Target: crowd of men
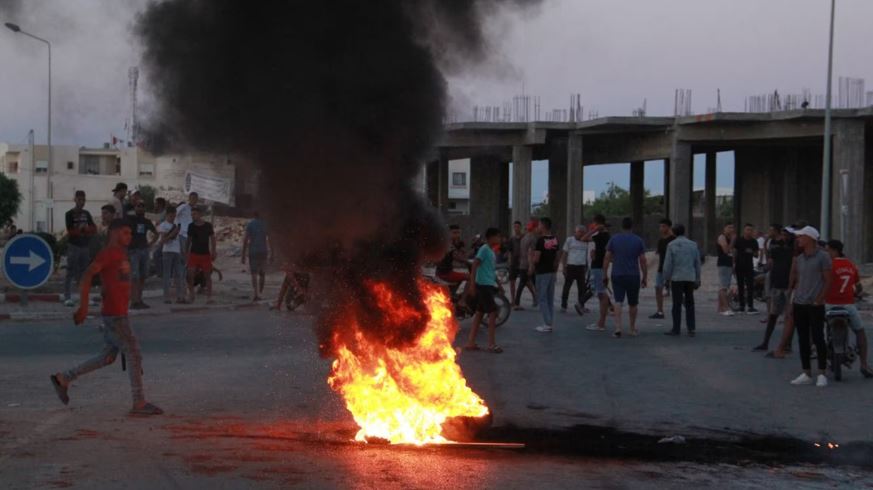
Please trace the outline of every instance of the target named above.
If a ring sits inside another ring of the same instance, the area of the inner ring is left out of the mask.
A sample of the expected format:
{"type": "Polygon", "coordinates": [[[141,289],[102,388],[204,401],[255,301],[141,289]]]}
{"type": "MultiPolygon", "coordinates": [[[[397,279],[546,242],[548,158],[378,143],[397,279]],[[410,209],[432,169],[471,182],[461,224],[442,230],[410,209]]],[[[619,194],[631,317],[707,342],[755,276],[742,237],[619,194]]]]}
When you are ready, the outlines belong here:
{"type": "MultiPolygon", "coordinates": [[[[212,303],[212,274],[216,257],[216,239],[212,224],[206,221],[196,192],[189,193],[187,202],[172,205],[162,198],[155,199],[156,222],[146,216],[146,206],[139,191],[129,193],[126,185],[120,182],[113,190],[109,202],[101,207],[101,227],[97,226],[89,211],[85,210],[86,196],[84,191],[75,191],[74,207],[65,215],[68,242],[67,253],[67,272],[64,296],[66,306],[75,306],[71,292],[73,281],[78,284],[80,292],[79,306],[73,317],[75,324],[81,325],[87,317],[91,286],[99,277],[101,292],[101,310],[104,347],[100,354],[70,369],[52,374],[50,380],[61,402],[68,405],[70,384],[80,376],[114,363],[120,352],[128,365],[133,402],[130,413],[134,415],[157,415],[163,413],[159,407],[146,401],[143,391],[142,374],[142,359],[137,338],[130,326],[128,310],[150,308],[143,300],[143,289],[152,269],[162,278],[164,303],[193,303],[198,284],[204,288],[207,303],[212,303]]],[[[249,261],[255,301],[263,291],[265,268],[269,252],[269,241],[264,223],[257,216],[247,224],[243,245],[242,263],[249,261]]]]}
{"type": "MultiPolygon", "coordinates": [[[[463,295],[477,311],[466,349],[476,350],[476,330],[487,316],[489,323],[489,352],[503,352],[493,337],[494,295],[504,289],[493,272],[501,261],[508,268],[509,298],[513,310],[523,310],[522,299],[526,290],[531,293],[533,308],[539,308],[543,323],[534,329],[542,333],[554,332],[555,283],[559,270],[565,276],[560,297],[560,311],[567,313],[573,285],[577,294],[574,308],[579,315],[587,314],[586,301],[595,296],[598,306],[595,321],[586,327],[589,331],[606,332],[608,318],[612,316],[613,337],[638,336],[637,320],[640,291],[650,282],[645,242],[635,233],[631,218],[622,219],[620,230],[613,234],[603,215],[596,215],[588,226],[581,225],[561,244],[553,232],[550,218],[533,218],[526,224],[514,222],[511,236],[504,239],[496,228],[488,229],[485,243],[466,251],[459,226],[451,225],[451,247],[435,271],[440,279],[455,284],[471,279],[473,286],[465,288],[463,295]],[[625,301],[627,305],[627,333],[624,327],[625,301]],[[466,271],[472,256],[472,274],[466,271]]],[[[855,302],[860,290],[858,269],[843,253],[843,245],[839,240],[821,241],[817,229],[802,222],[786,227],[774,223],[766,236],[758,233],[753,225],[746,224],[739,235],[730,223],[717,238],[716,263],[719,284],[717,313],[726,316],[759,314],[755,302],[763,301],[766,314],[763,341],[753,349],[779,359],[791,350],[793,331],[797,329],[802,373],[790,383],[795,385],[814,384],[827,387],[826,313],[837,308],[848,313],[850,325],[856,336],[862,375],[873,379],[867,360],[867,340],[855,302]],[[768,351],[779,317],[785,317],[782,337],[774,350],[768,351]],[[811,359],[816,358],[819,374],[813,378],[811,359]]],[[[672,297],[671,328],[664,333],[669,336],[681,336],[683,310],[688,337],[698,335],[694,293],[700,288],[703,257],[699,245],[687,237],[685,225],[665,219],[660,221],[654,287],[656,310],[649,319],[665,319],[664,301],[667,296],[672,297]]]]}

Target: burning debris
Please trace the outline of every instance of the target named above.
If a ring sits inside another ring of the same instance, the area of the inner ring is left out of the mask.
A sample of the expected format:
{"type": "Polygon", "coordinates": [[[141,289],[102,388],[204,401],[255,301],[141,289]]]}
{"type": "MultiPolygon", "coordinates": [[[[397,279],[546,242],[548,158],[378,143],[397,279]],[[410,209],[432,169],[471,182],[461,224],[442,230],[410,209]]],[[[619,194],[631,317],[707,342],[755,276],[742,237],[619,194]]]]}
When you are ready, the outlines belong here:
{"type": "Polygon", "coordinates": [[[145,131],[151,149],[182,149],[239,154],[257,163],[262,171],[261,208],[284,255],[322,265],[313,277],[328,306],[320,316],[319,331],[323,355],[336,359],[329,384],[343,395],[361,429],[358,439],[370,437],[417,444],[442,441],[442,424],[450,417],[482,417],[489,412],[480,398],[465,384],[451,346],[456,330],[443,294],[418,280],[421,261],[442,251],[446,238],[442,220],[412,188],[412,182],[441,129],[447,95],[442,70],[455,70],[488,54],[479,16],[504,3],[515,6],[537,2],[521,0],[417,0],[287,2],[226,0],[171,0],[151,3],[137,21],[136,30],[144,45],[143,62],[155,100],[145,131]]]}

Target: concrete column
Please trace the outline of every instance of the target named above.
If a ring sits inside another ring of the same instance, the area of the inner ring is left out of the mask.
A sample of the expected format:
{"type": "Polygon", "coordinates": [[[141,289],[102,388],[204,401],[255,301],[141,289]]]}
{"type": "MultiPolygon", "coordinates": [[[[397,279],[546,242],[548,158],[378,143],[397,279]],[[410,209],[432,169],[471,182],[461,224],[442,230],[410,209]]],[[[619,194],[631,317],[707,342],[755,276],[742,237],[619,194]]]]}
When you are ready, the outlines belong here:
{"type": "MultiPolygon", "coordinates": [[[[833,182],[831,206],[831,232],[829,236],[844,241],[846,256],[858,260],[865,260],[868,253],[865,237],[871,232],[865,229],[865,212],[873,212],[870,208],[865,208],[865,133],[864,120],[844,120],[836,119],[833,126],[833,182]]],[[[822,229],[823,235],[827,235],[822,229]]]]}
{"type": "Polygon", "coordinates": [[[644,216],[643,212],[644,208],[644,161],[630,162],[630,182],[631,216],[634,223],[634,229],[637,234],[642,234],[644,227],[644,216]]]}
{"type": "Polygon", "coordinates": [[[717,204],[717,185],[716,178],[717,174],[716,165],[716,152],[706,152],[706,159],[705,182],[704,198],[705,196],[704,209],[704,225],[705,231],[702,242],[705,251],[709,255],[715,248],[715,242],[719,233],[716,214],[717,204]]]}
{"type": "Polygon", "coordinates": [[[550,216],[552,220],[554,232],[562,239],[567,236],[567,232],[573,232],[567,229],[567,198],[568,192],[567,177],[568,173],[567,162],[567,139],[559,138],[552,141],[550,145],[549,162],[549,180],[548,185],[550,216]]]}
{"type": "Polygon", "coordinates": [[[688,238],[698,238],[699,232],[693,229],[691,209],[692,183],[692,173],[693,161],[690,143],[674,139],[669,164],[669,217],[673,223],[683,223],[686,227],[688,238]]]}
{"type": "Polygon", "coordinates": [[[530,218],[531,210],[532,148],[529,146],[513,146],[513,179],[512,198],[512,220],[526,223],[530,218]]]}
{"type": "Polygon", "coordinates": [[[509,162],[501,161],[498,164],[498,176],[499,180],[498,185],[499,202],[498,219],[497,227],[504,233],[504,236],[509,237],[512,229],[511,224],[509,202],[509,195],[510,191],[509,186],[509,162]]]}
{"type": "Polygon", "coordinates": [[[487,228],[492,227],[504,228],[504,224],[500,222],[501,214],[500,206],[501,198],[501,191],[500,187],[502,162],[493,157],[476,157],[471,159],[470,168],[470,225],[469,236],[476,234],[484,234],[487,228]]]}
{"type": "Polygon", "coordinates": [[[582,139],[581,135],[570,133],[567,144],[567,170],[566,181],[567,189],[566,194],[567,198],[566,205],[566,223],[565,228],[571,233],[576,225],[583,223],[583,180],[582,139]]]}
{"type": "Polygon", "coordinates": [[[437,165],[437,206],[441,214],[445,217],[448,212],[449,200],[448,196],[449,178],[449,167],[448,158],[444,155],[441,154],[437,165]]]}
{"type": "Polygon", "coordinates": [[[670,180],[670,160],[665,158],[664,163],[664,185],[663,183],[664,192],[663,197],[664,195],[664,216],[670,216],[670,187],[671,189],[670,180]]]}

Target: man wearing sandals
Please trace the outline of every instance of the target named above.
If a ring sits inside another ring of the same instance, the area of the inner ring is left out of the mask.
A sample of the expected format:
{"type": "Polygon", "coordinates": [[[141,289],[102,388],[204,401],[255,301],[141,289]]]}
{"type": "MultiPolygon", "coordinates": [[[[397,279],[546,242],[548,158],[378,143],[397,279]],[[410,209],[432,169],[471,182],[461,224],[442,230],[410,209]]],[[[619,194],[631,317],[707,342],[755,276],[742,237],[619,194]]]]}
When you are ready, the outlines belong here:
{"type": "MultiPolygon", "coordinates": [[[[138,341],[131,328],[128,316],[128,308],[131,287],[130,278],[131,269],[127,253],[127,248],[131,241],[132,235],[129,225],[121,219],[115,219],[110,225],[108,245],[100,252],[85,272],[81,284],[81,298],[87,298],[93,276],[99,274],[103,285],[102,290],[103,297],[102,310],[103,324],[101,328],[104,337],[105,347],[99,355],[67,371],[54,374],[50,378],[58,396],[65,405],[69,403],[68,389],[71,383],[83,375],[113,363],[120,350],[129,364],[128,371],[132,391],[133,405],[130,413],[134,415],[158,415],[164,413],[161,409],[145,401],[142,382],[142,360],[138,341]]],[[[73,318],[76,325],[82,325],[88,313],[88,301],[82,301],[73,318]]]]}
{"type": "Polygon", "coordinates": [[[603,264],[603,281],[604,285],[608,284],[609,278],[607,274],[610,264],[614,265],[611,272],[615,302],[614,310],[615,316],[615,329],[614,336],[618,338],[622,336],[622,308],[626,296],[629,307],[629,314],[630,332],[633,337],[637,335],[636,323],[640,288],[645,288],[647,281],[647,263],[645,255],[645,246],[641,238],[632,232],[633,223],[631,218],[624,218],[622,222],[622,232],[612,237],[606,247],[607,252],[603,264]]]}
{"type": "Polygon", "coordinates": [[[498,288],[495,269],[496,257],[493,249],[499,246],[501,239],[500,231],[496,228],[489,228],[485,234],[487,245],[479,247],[472,266],[471,275],[474,279],[475,287],[468,287],[466,293],[469,305],[475,302],[475,314],[469,338],[464,350],[479,350],[476,341],[478,330],[484,315],[488,314],[488,351],[494,353],[503,353],[502,349],[496,345],[495,335],[497,312],[495,298],[498,288]]]}

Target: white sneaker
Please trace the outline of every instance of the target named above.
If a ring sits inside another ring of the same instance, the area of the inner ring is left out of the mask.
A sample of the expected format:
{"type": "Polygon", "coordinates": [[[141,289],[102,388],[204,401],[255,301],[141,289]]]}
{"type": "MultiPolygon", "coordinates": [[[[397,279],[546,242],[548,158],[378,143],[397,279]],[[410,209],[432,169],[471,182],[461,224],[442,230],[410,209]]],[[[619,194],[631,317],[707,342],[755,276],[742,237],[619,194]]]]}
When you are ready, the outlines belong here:
{"type": "Polygon", "coordinates": [[[72,299],[68,299],[64,301],[64,306],[69,307],[73,307],[75,304],[73,300],[72,299]]]}
{"type": "Polygon", "coordinates": [[[827,387],[828,383],[826,376],[822,374],[821,374],[817,376],[816,386],[819,387],[827,387]]]}
{"type": "Polygon", "coordinates": [[[603,328],[598,327],[596,323],[589,324],[591,325],[586,326],[586,330],[593,331],[604,331],[606,330],[605,327],[603,328]]]}
{"type": "Polygon", "coordinates": [[[813,383],[813,379],[803,372],[802,374],[790,382],[793,385],[810,385],[813,383]]]}
{"type": "Polygon", "coordinates": [[[535,328],[536,331],[544,333],[549,333],[553,331],[552,327],[546,325],[542,325],[535,328]]]}
{"type": "Polygon", "coordinates": [[[720,315],[725,316],[733,316],[736,314],[731,310],[727,310],[725,311],[720,313],[720,315]]]}

